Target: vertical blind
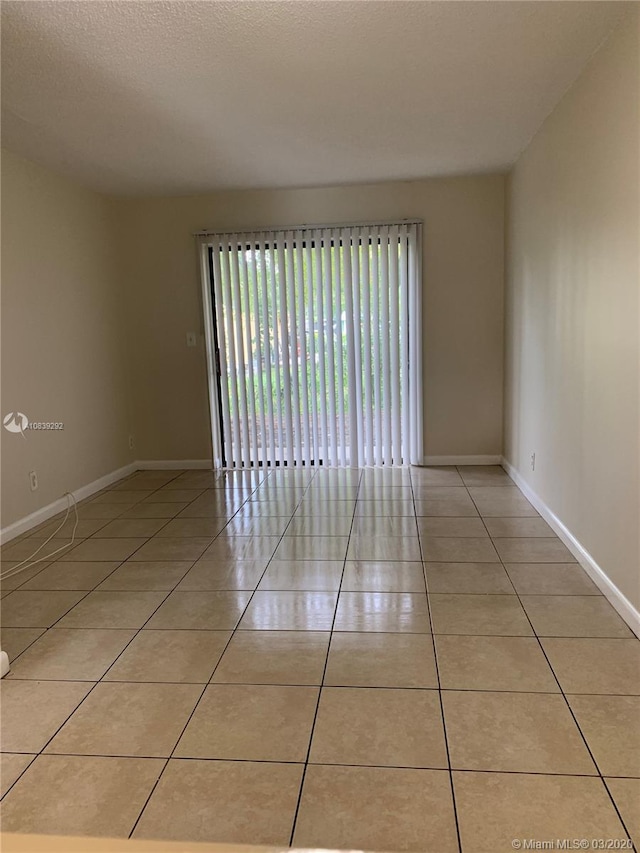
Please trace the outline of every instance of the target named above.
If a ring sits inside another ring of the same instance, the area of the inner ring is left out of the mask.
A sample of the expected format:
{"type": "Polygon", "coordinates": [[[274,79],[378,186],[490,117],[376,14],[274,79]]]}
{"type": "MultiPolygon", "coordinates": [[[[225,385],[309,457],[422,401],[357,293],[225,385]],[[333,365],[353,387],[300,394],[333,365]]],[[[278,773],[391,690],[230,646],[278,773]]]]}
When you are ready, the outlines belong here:
{"type": "Polygon", "coordinates": [[[422,462],[422,436],[420,253],[421,227],[418,223],[289,229],[237,234],[217,234],[203,238],[203,274],[215,458],[225,467],[317,465],[337,466],[394,465],[422,462]]]}

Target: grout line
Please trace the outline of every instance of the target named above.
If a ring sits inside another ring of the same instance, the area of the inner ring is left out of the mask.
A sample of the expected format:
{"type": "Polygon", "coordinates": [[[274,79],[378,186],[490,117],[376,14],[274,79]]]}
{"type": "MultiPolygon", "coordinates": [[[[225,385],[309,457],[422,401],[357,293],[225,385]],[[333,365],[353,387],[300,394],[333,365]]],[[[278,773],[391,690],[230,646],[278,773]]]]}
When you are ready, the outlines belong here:
{"type": "MultiPolygon", "coordinates": [[[[460,853],[462,853],[462,845],[459,820],[456,800],[448,736],[445,718],[438,658],[433,630],[433,621],[428,586],[428,582],[425,564],[423,558],[422,541],[419,536],[419,546],[423,570],[423,575],[431,633],[434,661],[437,683],[439,704],[440,708],[444,742],[446,751],[449,780],[453,811],[458,847],[460,853]]],[[[415,513],[415,493],[413,487],[413,479],[410,473],[413,504],[415,513]]]]}

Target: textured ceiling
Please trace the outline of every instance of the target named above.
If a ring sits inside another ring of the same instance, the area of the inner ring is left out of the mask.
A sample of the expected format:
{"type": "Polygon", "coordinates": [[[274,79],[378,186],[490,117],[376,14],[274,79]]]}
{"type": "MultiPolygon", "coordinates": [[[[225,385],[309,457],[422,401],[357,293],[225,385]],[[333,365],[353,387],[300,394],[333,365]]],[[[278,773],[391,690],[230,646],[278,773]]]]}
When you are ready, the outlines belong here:
{"type": "Polygon", "coordinates": [[[624,11],[624,2],[390,2],[347,0],[336,2],[157,2],[150,0],[133,2],[6,0],[2,4],[2,132],[4,145],[101,191],[127,195],[184,194],[222,188],[310,186],[392,180],[505,169],[509,167],[624,11]]]}

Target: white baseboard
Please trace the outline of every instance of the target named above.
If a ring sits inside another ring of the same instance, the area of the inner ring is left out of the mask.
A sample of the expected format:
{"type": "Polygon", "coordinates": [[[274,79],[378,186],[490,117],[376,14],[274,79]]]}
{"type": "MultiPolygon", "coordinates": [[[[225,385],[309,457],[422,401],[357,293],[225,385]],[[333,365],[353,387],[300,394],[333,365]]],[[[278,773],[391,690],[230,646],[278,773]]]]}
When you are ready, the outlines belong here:
{"type": "Polygon", "coordinates": [[[211,459],[198,459],[194,460],[185,459],[181,460],[139,460],[134,463],[138,470],[165,470],[213,469],[213,464],[211,459]]]}
{"type": "MultiPolygon", "coordinates": [[[[67,500],[64,496],[40,509],[5,527],[0,530],[0,541],[4,544],[25,532],[39,525],[67,509],[67,500]]],[[[77,502],[85,499],[123,478],[128,476],[137,470],[136,463],[131,463],[71,492],[77,502]]]]}
{"type": "Polygon", "coordinates": [[[606,573],[578,540],[526,482],[516,468],[503,458],[500,463],[504,469],[510,476],[527,499],[535,508],[554,531],[630,628],[640,638],[640,613],[611,580],[606,573]]]}
{"type": "Polygon", "coordinates": [[[423,464],[426,466],[444,466],[487,465],[500,465],[502,460],[501,455],[460,455],[458,456],[425,456],[423,464]]]}

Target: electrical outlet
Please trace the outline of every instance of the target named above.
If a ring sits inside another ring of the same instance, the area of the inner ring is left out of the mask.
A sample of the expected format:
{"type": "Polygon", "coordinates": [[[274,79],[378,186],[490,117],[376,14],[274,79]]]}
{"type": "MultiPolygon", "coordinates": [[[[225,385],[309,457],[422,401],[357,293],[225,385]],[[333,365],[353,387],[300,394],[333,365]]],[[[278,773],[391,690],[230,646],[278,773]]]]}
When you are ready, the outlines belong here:
{"type": "Polygon", "coordinates": [[[197,336],[196,332],[187,332],[186,337],[187,347],[197,347],[197,336]]]}
{"type": "Polygon", "coordinates": [[[531,470],[535,471],[536,456],[535,452],[533,453],[532,453],[530,458],[531,470]]]}
{"type": "Polygon", "coordinates": [[[133,435],[129,435],[129,440],[128,442],[130,451],[131,450],[133,450],[135,445],[134,442],[134,437],[133,435]]]}
{"type": "Polygon", "coordinates": [[[30,471],[29,474],[30,489],[33,491],[37,490],[38,486],[38,480],[36,471],[30,471]]]}

